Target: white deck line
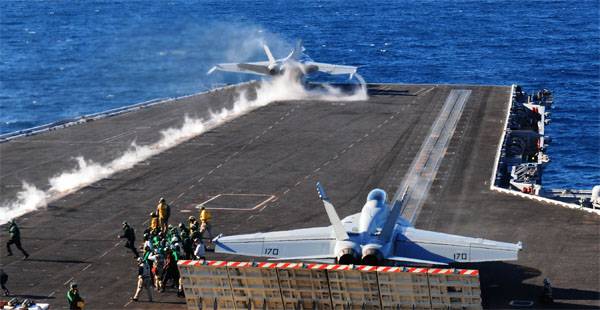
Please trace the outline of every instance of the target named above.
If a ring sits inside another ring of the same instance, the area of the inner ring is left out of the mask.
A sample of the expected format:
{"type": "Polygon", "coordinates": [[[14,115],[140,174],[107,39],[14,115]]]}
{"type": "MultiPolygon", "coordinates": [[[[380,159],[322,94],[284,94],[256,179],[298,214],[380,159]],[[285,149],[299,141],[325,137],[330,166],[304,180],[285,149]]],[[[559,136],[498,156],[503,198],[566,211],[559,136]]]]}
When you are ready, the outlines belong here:
{"type": "Polygon", "coordinates": [[[402,181],[392,201],[396,201],[406,192],[405,200],[403,204],[402,215],[413,224],[418,216],[421,208],[425,201],[432,183],[436,175],[442,160],[446,153],[450,140],[453,135],[465,105],[471,93],[471,90],[465,90],[453,89],[448,96],[436,120],[433,124],[428,134],[427,138],[423,143],[418,154],[413,160],[409,169],[402,181]]]}
{"type": "Polygon", "coordinates": [[[504,123],[504,129],[500,138],[497,151],[492,174],[490,181],[490,190],[536,201],[559,206],[567,208],[580,210],[600,215],[600,209],[596,209],[586,208],[578,205],[551,199],[535,195],[522,193],[518,191],[508,189],[495,186],[495,182],[501,151],[502,153],[502,147],[507,131],[506,126],[507,126],[510,115],[511,108],[513,104],[514,91],[516,85],[512,84],[511,91],[508,103],[508,107],[504,123]]]}

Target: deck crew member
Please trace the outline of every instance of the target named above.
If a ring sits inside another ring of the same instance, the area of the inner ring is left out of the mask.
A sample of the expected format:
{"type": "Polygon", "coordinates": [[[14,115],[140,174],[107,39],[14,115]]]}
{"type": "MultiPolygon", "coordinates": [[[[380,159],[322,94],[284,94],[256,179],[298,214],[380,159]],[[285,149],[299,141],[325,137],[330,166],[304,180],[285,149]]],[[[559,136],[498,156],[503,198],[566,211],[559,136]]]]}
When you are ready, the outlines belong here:
{"type": "Polygon", "coordinates": [[[124,238],[127,240],[125,244],[125,247],[131,249],[136,259],[140,256],[135,246],[135,233],[133,228],[125,221],[123,223],[123,234],[118,236],[120,238],[124,238]]]}
{"type": "Polygon", "coordinates": [[[205,231],[208,235],[208,240],[212,240],[211,226],[210,222],[212,218],[212,217],[209,211],[203,206],[201,207],[200,218],[201,224],[200,228],[200,231],[204,237],[204,235],[205,231]]]}
{"type": "Polygon", "coordinates": [[[150,230],[153,234],[157,233],[158,229],[160,228],[159,223],[159,219],[157,213],[158,212],[151,212],[150,217],[150,230]]]}
{"type": "Polygon", "coordinates": [[[4,271],[3,269],[0,269],[0,284],[2,291],[3,289],[4,296],[9,296],[10,294],[8,288],[7,290],[6,284],[8,280],[8,276],[4,271]]]}
{"type": "Polygon", "coordinates": [[[167,232],[168,222],[170,215],[170,206],[167,204],[165,199],[161,197],[157,206],[157,211],[159,222],[159,224],[163,232],[167,232]]]}
{"type": "Polygon", "coordinates": [[[198,259],[205,260],[205,255],[206,251],[205,250],[205,246],[200,238],[196,238],[194,241],[195,248],[194,255],[195,257],[193,258],[198,259]]]}
{"type": "Polygon", "coordinates": [[[546,304],[551,304],[554,302],[552,290],[552,286],[548,278],[544,278],[543,283],[543,289],[542,298],[542,302],[546,304]]]}
{"type": "Polygon", "coordinates": [[[163,287],[167,286],[167,281],[172,279],[172,286],[173,288],[177,287],[179,280],[179,272],[177,268],[177,259],[173,252],[170,248],[166,247],[164,250],[164,255],[165,255],[164,259],[163,272],[161,279],[163,287]]]}
{"type": "Polygon", "coordinates": [[[144,287],[147,291],[148,297],[150,302],[152,302],[152,291],[151,272],[151,268],[148,262],[142,258],[138,258],[138,275],[137,288],[132,300],[137,302],[140,293],[144,287]]]}
{"type": "Polygon", "coordinates": [[[191,231],[191,227],[195,224],[197,224],[196,218],[193,216],[189,216],[188,221],[188,226],[190,229],[191,231]]]}
{"type": "Polygon", "coordinates": [[[8,256],[12,256],[11,244],[15,244],[18,250],[19,249],[23,254],[25,259],[29,257],[29,254],[22,248],[21,243],[20,236],[20,232],[19,228],[14,220],[10,220],[9,231],[10,237],[6,245],[8,254],[6,255],[8,256]]]}
{"type": "Polygon", "coordinates": [[[84,307],[84,301],[79,294],[79,291],[76,283],[72,282],[70,285],[70,289],[67,293],[67,300],[69,304],[69,309],[72,310],[82,310],[84,307]]]}

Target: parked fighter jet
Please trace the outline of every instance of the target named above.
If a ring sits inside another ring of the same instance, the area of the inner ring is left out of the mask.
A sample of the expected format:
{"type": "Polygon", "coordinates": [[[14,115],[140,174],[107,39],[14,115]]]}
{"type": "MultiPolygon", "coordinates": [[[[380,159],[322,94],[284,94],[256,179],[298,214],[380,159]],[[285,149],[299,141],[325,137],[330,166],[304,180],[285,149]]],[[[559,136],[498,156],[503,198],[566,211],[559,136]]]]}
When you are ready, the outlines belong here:
{"type": "Polygon", "coordinates": [[[216,252],[259,257],[268,257],[274,260],[284,260],[335,261],[340,264],[384,265],[390,261],[397,261],[420,264],[445,265],[455,262],[509,261],[518,259],[518,252],[522,249],[521,241],[515,244],[461,236],[417,229],[401,216],[403,198],[396,201],[391,209],[387,203],[387,195],[382,189],[375,189],[370,192],[361,212],[349,216],[340,221],[339,217],[321,185],[317,182],[317,190],[332,226],[274,232],[227,236],[220,235],[213,240],[216,252]]]}
{"type": "Polygon", "coordinates": [[[313,73],[318,71],[334,75],[346,74],[350,75],[350,79],[356,73],[357,67],[314,62],[302,58],[302,54],[305,49],[302,45],[302,41],[298,41],[296,46],[287,57],[278,59],[274,58],[268,46],[264,43],[263,47],[269,61],[252,62],[246,63],[226,63],[218,64],[209,70],[206,74],[211,74],[216,70],[232,72],[238,72],[268,76],[281,75],[287,70],[292,70],[299,77],[313,73]]]}

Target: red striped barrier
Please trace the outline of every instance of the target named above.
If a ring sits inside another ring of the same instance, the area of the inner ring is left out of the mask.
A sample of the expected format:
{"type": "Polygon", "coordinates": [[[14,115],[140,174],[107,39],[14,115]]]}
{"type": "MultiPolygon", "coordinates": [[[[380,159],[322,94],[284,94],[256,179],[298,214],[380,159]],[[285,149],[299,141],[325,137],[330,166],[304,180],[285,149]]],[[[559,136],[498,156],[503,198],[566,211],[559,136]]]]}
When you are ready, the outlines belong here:
{"type": "Polygon", "coordinates": [[[242,262],[228,261],[198,260],[180,260],[177,265],[186,266],[201,266],[224,267],[232,267],[239,268],[254,267],[274,269],[300,269],[323,270],[339,271],[350,270],[356,270],[366,272],[401,272],[427,274],[438,274],[449,275],[453,274],[471,276],[479,276],[479,270],[461,269],[424,268],[414,267],[373,266],[361,265],[349,265],[331,264],[309,263],[295,263],[283,262],[279,263],[269,262],[242,262]]]}

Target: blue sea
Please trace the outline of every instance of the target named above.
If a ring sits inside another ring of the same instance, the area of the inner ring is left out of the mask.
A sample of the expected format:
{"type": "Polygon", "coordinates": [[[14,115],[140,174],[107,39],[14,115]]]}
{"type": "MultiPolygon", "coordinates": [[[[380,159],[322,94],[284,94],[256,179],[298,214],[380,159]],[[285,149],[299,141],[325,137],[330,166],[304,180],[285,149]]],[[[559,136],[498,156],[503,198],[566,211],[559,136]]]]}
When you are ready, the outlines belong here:
{"type": "Polygon", "coordinates": [[[555,106],[547,132],[554,140],[548,152],[552,161],[544,173],[544,185],[550,188],[589,188],[600,183],[600,1],[294,1],[221,1],[1,1],[0,7],[0,134],[158,98],[181,96],[206,90],[217,84],[241,82],[253,77],[221,73],[207,76],[206,72],[214,63],[245,60],[266,60],[260,42],[268,43],[276,56],[286,56],[298,38],[304,39],[306,51],[314,60],[360,66],[359,71],[368,82],[493,84],[500,85],[520,84],[530,92],[544,87],[555,92],[555,106]]]}

